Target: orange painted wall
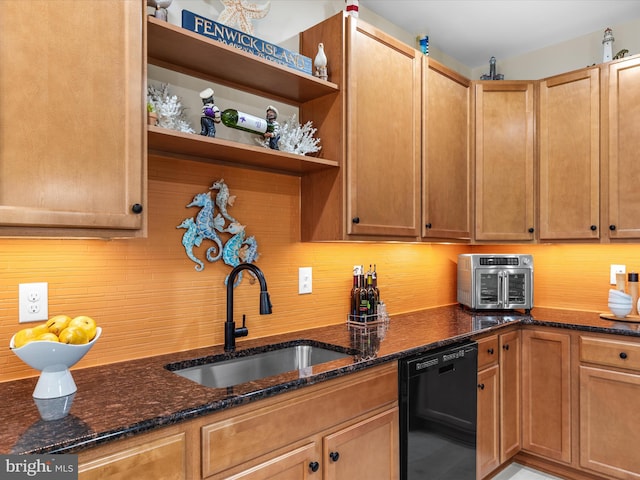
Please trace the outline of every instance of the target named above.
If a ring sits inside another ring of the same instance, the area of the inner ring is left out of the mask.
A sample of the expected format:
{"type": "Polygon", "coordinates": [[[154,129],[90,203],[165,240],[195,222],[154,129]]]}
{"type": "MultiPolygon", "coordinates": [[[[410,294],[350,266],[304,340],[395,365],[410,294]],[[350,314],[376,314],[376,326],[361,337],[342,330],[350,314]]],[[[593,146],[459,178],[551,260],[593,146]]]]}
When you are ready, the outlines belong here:
{"type": "MultiPolygon", "coordinates": [[[[237,199],[230,211],[258,240],[261,256],[256,263],[265,271],[275,313],[261,317],[258,313],[258,286],[245,281],[236,289],[235,318],[240,322],[242,313],[247,315],[250,338],[345,322],[353,264],[377,264],[380,290],[391,314],[455,303],[457,254],[470,251],[531,252],[535,257],[535,303],[539,306],[598,311],[606,311],[609,263],[626,264],[628,269],[640,270],[640,248],[636,245],[564,245],[472,247],[461,245],[337,243],[315,244],[299,243],[299,181],[297,177],[184,161],[151,158],[149,164],[149,238],[128,240],[0,239],[0,343],[5,346],[18,328],[18,283],[43,282],[49,283],[49,314],[92,315],[104,329],[103,337],[76,368],[223,343],[223,327],[226,309],[226,292],[223,282],[230,269],[220,261],[206,264],[204,271],[198,273],[180,245],[183,231],[175,228],[185,218],[196,216],[198,209],[185,207],[196,193],[206,192],[213,181],[223,177],[237,199]],[[298,271],[299,266],[313,266],[313,294],[297,295],[298,271]]],[[[38,375],[6,348],[0,348],[0,381],[38,375]]],[[[208,244],[196,250],[201,259],[208,244]]]]}

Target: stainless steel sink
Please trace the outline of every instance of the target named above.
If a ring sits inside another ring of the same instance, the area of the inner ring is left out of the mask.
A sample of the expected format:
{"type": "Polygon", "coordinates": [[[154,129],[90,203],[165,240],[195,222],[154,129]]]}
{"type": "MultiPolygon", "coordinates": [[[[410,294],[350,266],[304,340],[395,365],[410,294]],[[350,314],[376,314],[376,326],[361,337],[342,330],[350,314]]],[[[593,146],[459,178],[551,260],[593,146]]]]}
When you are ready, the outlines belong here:
{"type": "Polygon", "coordinates": [[[306,372],[311,366],[351,356],[349,350],[338,346],[322,345],[306,342],[293,345],[287,344],[266,347],[269,351],[245,352],[236,352],[237,357],[229,359],[227,355],[220,358],[212,357],[208,359],[193,360],[196,365],[181,368],[182,364],[171,364],[166,367],[176,374],[208,387],[219,388],[227,387],[280,374],[291,371],[301,371],[301,376],[308,376],[311,372],[306,372]]]}

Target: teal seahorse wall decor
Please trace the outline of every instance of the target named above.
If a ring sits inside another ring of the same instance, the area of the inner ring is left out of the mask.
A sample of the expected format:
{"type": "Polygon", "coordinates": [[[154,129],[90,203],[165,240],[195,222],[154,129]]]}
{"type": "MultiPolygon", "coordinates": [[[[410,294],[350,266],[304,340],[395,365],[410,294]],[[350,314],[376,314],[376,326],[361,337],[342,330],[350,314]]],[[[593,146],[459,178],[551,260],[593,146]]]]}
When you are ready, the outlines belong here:
{"type": "MultiPolygon", "coordinates": [[[[205,241],[213,244],[206,248],[205,257],[208,262],[214,262],[222,258],[224,263],[232,268],[241,263],[254,263],[258,258],[258,246],[255,236],[246,236],[246,227],[228,213],[228,208],[233,206],[236,196],[231,194],[223,178],[214,182],[208,192],[197,193],[186,208],[199,207],[198,213],[192,218],[186,218],[176,228],[185,230],[182,237],[182,244],[189,259],[196,264],[195,271],[203,271],[205,263],[195,255],[195,247],[200,247],[205,241]],[[212,194],[216,190],[215,199],[212,194]]],[[[235,280],[234,287],[242,281],[242,271],[235,280]]],[[[228,281],[228,274],[225,280],[225,286],[228,281]]]]}

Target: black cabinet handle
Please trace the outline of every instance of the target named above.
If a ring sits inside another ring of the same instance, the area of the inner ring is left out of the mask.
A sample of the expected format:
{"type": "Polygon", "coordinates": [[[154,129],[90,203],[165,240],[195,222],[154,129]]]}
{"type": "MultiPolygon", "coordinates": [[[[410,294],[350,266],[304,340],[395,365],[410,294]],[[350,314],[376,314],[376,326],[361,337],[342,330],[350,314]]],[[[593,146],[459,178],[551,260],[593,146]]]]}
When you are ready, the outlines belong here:
{"type": "Polygon", "coordinates": [[[338,461],[340,456],[339,453],[340,452],[330,452],[329,455],[330,459],[334,462],[336,462],[338,461]]]}
{"type": "Polygon", "coordinates": [[[509,349],[509,344],[505,344],[503,347],[503,349],[508,351],[509,349]]]}
{"type": "Polygon", "coordinates": [[[359,217],[354,217],[352,220],[352,221],[354,224],[358,224],[360,221],[359,217]]]}
{"type": "Polygon", "coordinates": [[[432,228],[432,224],[431,223],[427,223],[426,225],[425,223],[425,227],[426,229],[430,229],[432,228]]]}
{"type": "Polygon", "coordinates": [[[495,354],[494,353],[494,349],[492,348],[490,348],[486,351],[491,355],[495,354]]]}
{"type": "Polygon", "coordinates": [[[609,228],[611,231],[615,231],[616,229],[616,225],[612,224],[609,227],[609,228]]]}
{"type": "Polygon", "coordinates": [[[137,204],[133,204],[131,208],[132,212],[136,214],[140,214],[143,210],[143,208],[141,204],[135,203],[137,204]]]}
{"type": "Polygon", "coordinates": [[[478,384],[478,388],[481,390],[484,390],[485,386],[484,384],[478,384]]]}
{"type": "Polygon", "coordinates": [[[624,360],[625,359],[627,359],[627,354],[625,352],[621,352],[619,355],[620,358],[624,360]]]}
{"type": "Polygon", "coordinates": [[[532,227],[531,226],[528,230],[529,233],[534,233],[535,229],[532,227]]]}
{"type": "Polygon", "coordinates": [[[314,461],[309,463],[309,468],[311,471],[312,472],[316,473],[319,469],[319,463],[314,461]]]}
{"type": "Polygon", "coordinates": [[[591,231],[595,231],[597,230],[597,226],[595,225],[591,225],[590,228],[591,231]]]}

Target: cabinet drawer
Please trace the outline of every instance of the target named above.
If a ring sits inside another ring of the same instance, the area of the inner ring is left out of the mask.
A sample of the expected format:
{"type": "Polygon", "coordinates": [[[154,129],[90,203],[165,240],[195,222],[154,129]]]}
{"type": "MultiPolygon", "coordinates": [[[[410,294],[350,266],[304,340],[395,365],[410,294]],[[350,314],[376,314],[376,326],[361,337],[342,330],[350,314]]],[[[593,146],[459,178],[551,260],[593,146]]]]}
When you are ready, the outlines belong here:
{"type": "Polygon", "coordinates": [[[615,367],[636,370],[640,370],[640,343],[633,343],[629,341],[613,340],[594,337],[581,337],[580,342],[580,361],[615,367]]]}
{"type": "Polygon", "coordinates": [[[479,371],[491,365],[497,364],[499,355],[498,340],[497,335],[478,340],[478,369],[479,371]]]}

